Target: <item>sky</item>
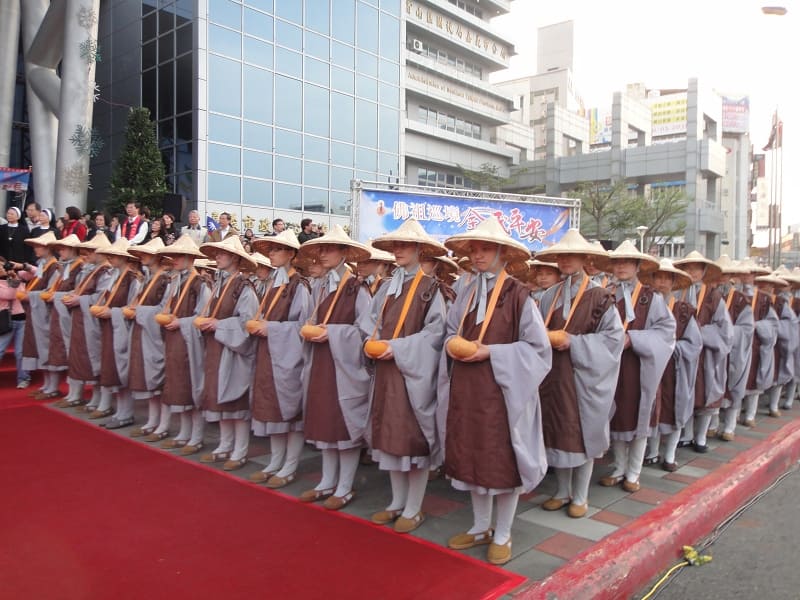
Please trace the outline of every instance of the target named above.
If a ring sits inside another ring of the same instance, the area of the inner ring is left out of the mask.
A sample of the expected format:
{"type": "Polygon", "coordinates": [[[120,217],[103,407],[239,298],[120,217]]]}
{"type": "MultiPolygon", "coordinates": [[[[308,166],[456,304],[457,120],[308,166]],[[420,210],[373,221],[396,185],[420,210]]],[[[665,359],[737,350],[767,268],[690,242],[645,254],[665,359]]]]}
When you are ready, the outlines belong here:
{"type": "Polygon", "coordinates": [[[673,0],[666,2],[635,0],[559,0],[553,3],[534,0],[512,0],[510,13],[492,20],[492,26],[515,45],[516,54],[511,61],[511,68],[496,75],[493,80],[519,77],[536,73],[536,34],[539,27],[567,20],[574,20],[574,82],[587,107],[610,108],[613,92],[624,90],[627,83],[642,82],[649,88],[686,88],[689,78],[697,77],[701,84],[727,95],[750,95],[750,133],[755,152],[760,152],[769,137],[772,116],[776,108],[784,125],[783,226],[800,223],[800,117],[798,113],[800,102],[800,0],[768,0],[764,2],[749,0],[673,0]],[[789,11],[783,16],[764,15],[760,8],[765,5],[786,7],[789,11]]]}

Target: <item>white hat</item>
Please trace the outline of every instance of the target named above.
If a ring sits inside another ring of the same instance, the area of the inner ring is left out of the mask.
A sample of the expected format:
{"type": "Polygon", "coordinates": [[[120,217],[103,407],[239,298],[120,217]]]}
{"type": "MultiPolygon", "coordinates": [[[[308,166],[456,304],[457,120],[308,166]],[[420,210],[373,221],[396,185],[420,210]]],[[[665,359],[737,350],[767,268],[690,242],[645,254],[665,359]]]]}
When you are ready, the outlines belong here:
{"type": "Polygon", "coordinates": [[[460,256],[468,255],[471,242],[476,241],[482,241],[497,244],[503,246],[509,262],[523,262],[531,258],[530,250],[523,244],[510,237],[505,231],[496,217],[492,215],[480,223],[472,230],[456,234],[446,239],[444,245],[460,256]]]}
{"type": "Polygon", "coordinates": [[[383,235],[372,241],[372,246],[383,251],[392,252],[394,242],[401,242],[414,243],[419,245],[421,255],[430,256],[439,256],[447,254],[447,250],[445,246],[428,235],[416,219],[410,218],[401,224],[399,228],[392,232],[383,235]]]}
{"type": "Polygon", "coordinates": [[[317,258],[321,245],[330,245],[345,246],[347,249],[345,259],[348,262],[362,262],[369,259],[370,253],[369,249],[362,244],[350,238],[341,226],[337,224],[332,227],[330,231],[319,237],[310,240],[300,246],[299,255],[304,258],[309,257],[317,258]]]}
{"type": "Polygon", "coordinates": [[[239,237],[235,235],[230,236],[219,242],[208,242],[201,245],[199,250],[206,256],[214,261],[220,252],[226,252],[235,256],[241,259],[239,265],[241,270],[256,270],[257,264],[253,257],[245,251],[239,237]]]}

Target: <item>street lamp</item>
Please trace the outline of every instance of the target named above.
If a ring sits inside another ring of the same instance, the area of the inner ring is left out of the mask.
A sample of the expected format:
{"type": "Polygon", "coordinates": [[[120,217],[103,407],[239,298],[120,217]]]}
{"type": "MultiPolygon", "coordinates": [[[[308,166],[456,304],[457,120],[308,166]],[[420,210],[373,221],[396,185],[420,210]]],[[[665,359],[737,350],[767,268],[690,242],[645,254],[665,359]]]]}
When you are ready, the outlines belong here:
{"type": "Polygon", "coordinates": [[[636,227],[636,231],[638,232],[640,239],[640,252],[644,253],[643,243],[644,241],[644,236],[646,232],[650,229],[646,226],[641,225],[636,227]]]}

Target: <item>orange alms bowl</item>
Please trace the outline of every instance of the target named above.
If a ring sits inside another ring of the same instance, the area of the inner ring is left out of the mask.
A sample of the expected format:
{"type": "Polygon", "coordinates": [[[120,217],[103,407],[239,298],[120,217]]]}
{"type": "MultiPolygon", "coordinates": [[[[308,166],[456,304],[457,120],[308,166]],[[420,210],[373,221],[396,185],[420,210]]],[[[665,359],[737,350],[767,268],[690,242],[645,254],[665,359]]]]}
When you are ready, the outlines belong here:
{"type": "Polygon", "coordinates": [[[162,313],[155,314],[155,320],[158,324],[163,326],[168,324],[175,320],[175,316],[170,313],[162,313]]]}
{"type": "Polygon", "coordinates": [[[304,339],[309,340],[319,337],[325,333],[325,328],[321,326],[317,325],[312,325],[308,324],[301,327],[300,334],[304,339]]]}
{"type": "Polygon", "coordinates": [[[18,301],[26,301],[28,298],[28,294],[26,290],[22,289],[21,289],[16,292],[15,296],[18,301]]]}
{"type": "Polygon", "coordinates": [[[568,339],[568,334],[564,329],[549,331],[547,333],[551,346],[555,347],[563,345],[568,339]]]}
{"type": "Polygon", "coordinates": [[[122,310],[123,315],[126,319],[131,320],[135,317],[136,313],[136,311],[135,307],[128,306],[124,306],[122,310]]]}
{"type": "Polygon", "coordinates": [[[63,304],[64,303],[65,304],[72,301],[74,297],[72,294],[65,294],[61,299],[63,304]]]}
{"type": "Polygon", "coordinates": [[[89,308],[90,312],[93,316],[98,317],[98,315],[104,311],[105,307],[106,306],[100,305],[93,305],[89,308]]]}
{"type": "Polygon", "coordinates": [[[193,324],[195,327],[199,329],[206,325],[211,319],[208,317],[206,317],[199,316],[194,319],[193,324]]]}
{"type": "Polygon", "coordinates": [[[460,359],[468,358],[472,356],[477,352],[478,348],[477,344],[475,342],[469,341],[460,336],[456,336],[447,341],[447,349],[451,356],[460,359]]]}
{"type": "Polygon", "coordinates": [[[375,340],[371,339],[366,342],[364,346],[364,350],[365,354],[371,358],[376,358],[384,353],[389,348],[389,344],[387,342],[380,340],[375,340]]]}
{"type": "Polygon", "coordinates": [[[251,335],[255,334],[260,331],[263,324],[263,321],[255,319],[251,319],[246,322],[245,327],[246,331],[251,335]]]}

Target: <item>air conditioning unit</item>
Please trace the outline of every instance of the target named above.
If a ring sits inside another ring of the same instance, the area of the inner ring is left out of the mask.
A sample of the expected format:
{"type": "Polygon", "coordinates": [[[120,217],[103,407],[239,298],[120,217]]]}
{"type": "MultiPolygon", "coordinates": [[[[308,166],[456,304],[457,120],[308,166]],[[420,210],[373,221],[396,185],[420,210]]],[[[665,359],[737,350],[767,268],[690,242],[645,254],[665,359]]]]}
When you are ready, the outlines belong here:
{"type": "Polygon", "coordinates": [[[419,53],[423,53],[423,45],[422,41],[417,39],[413,39],[412,44],[412,48],[414,52],[419,53]]]}

